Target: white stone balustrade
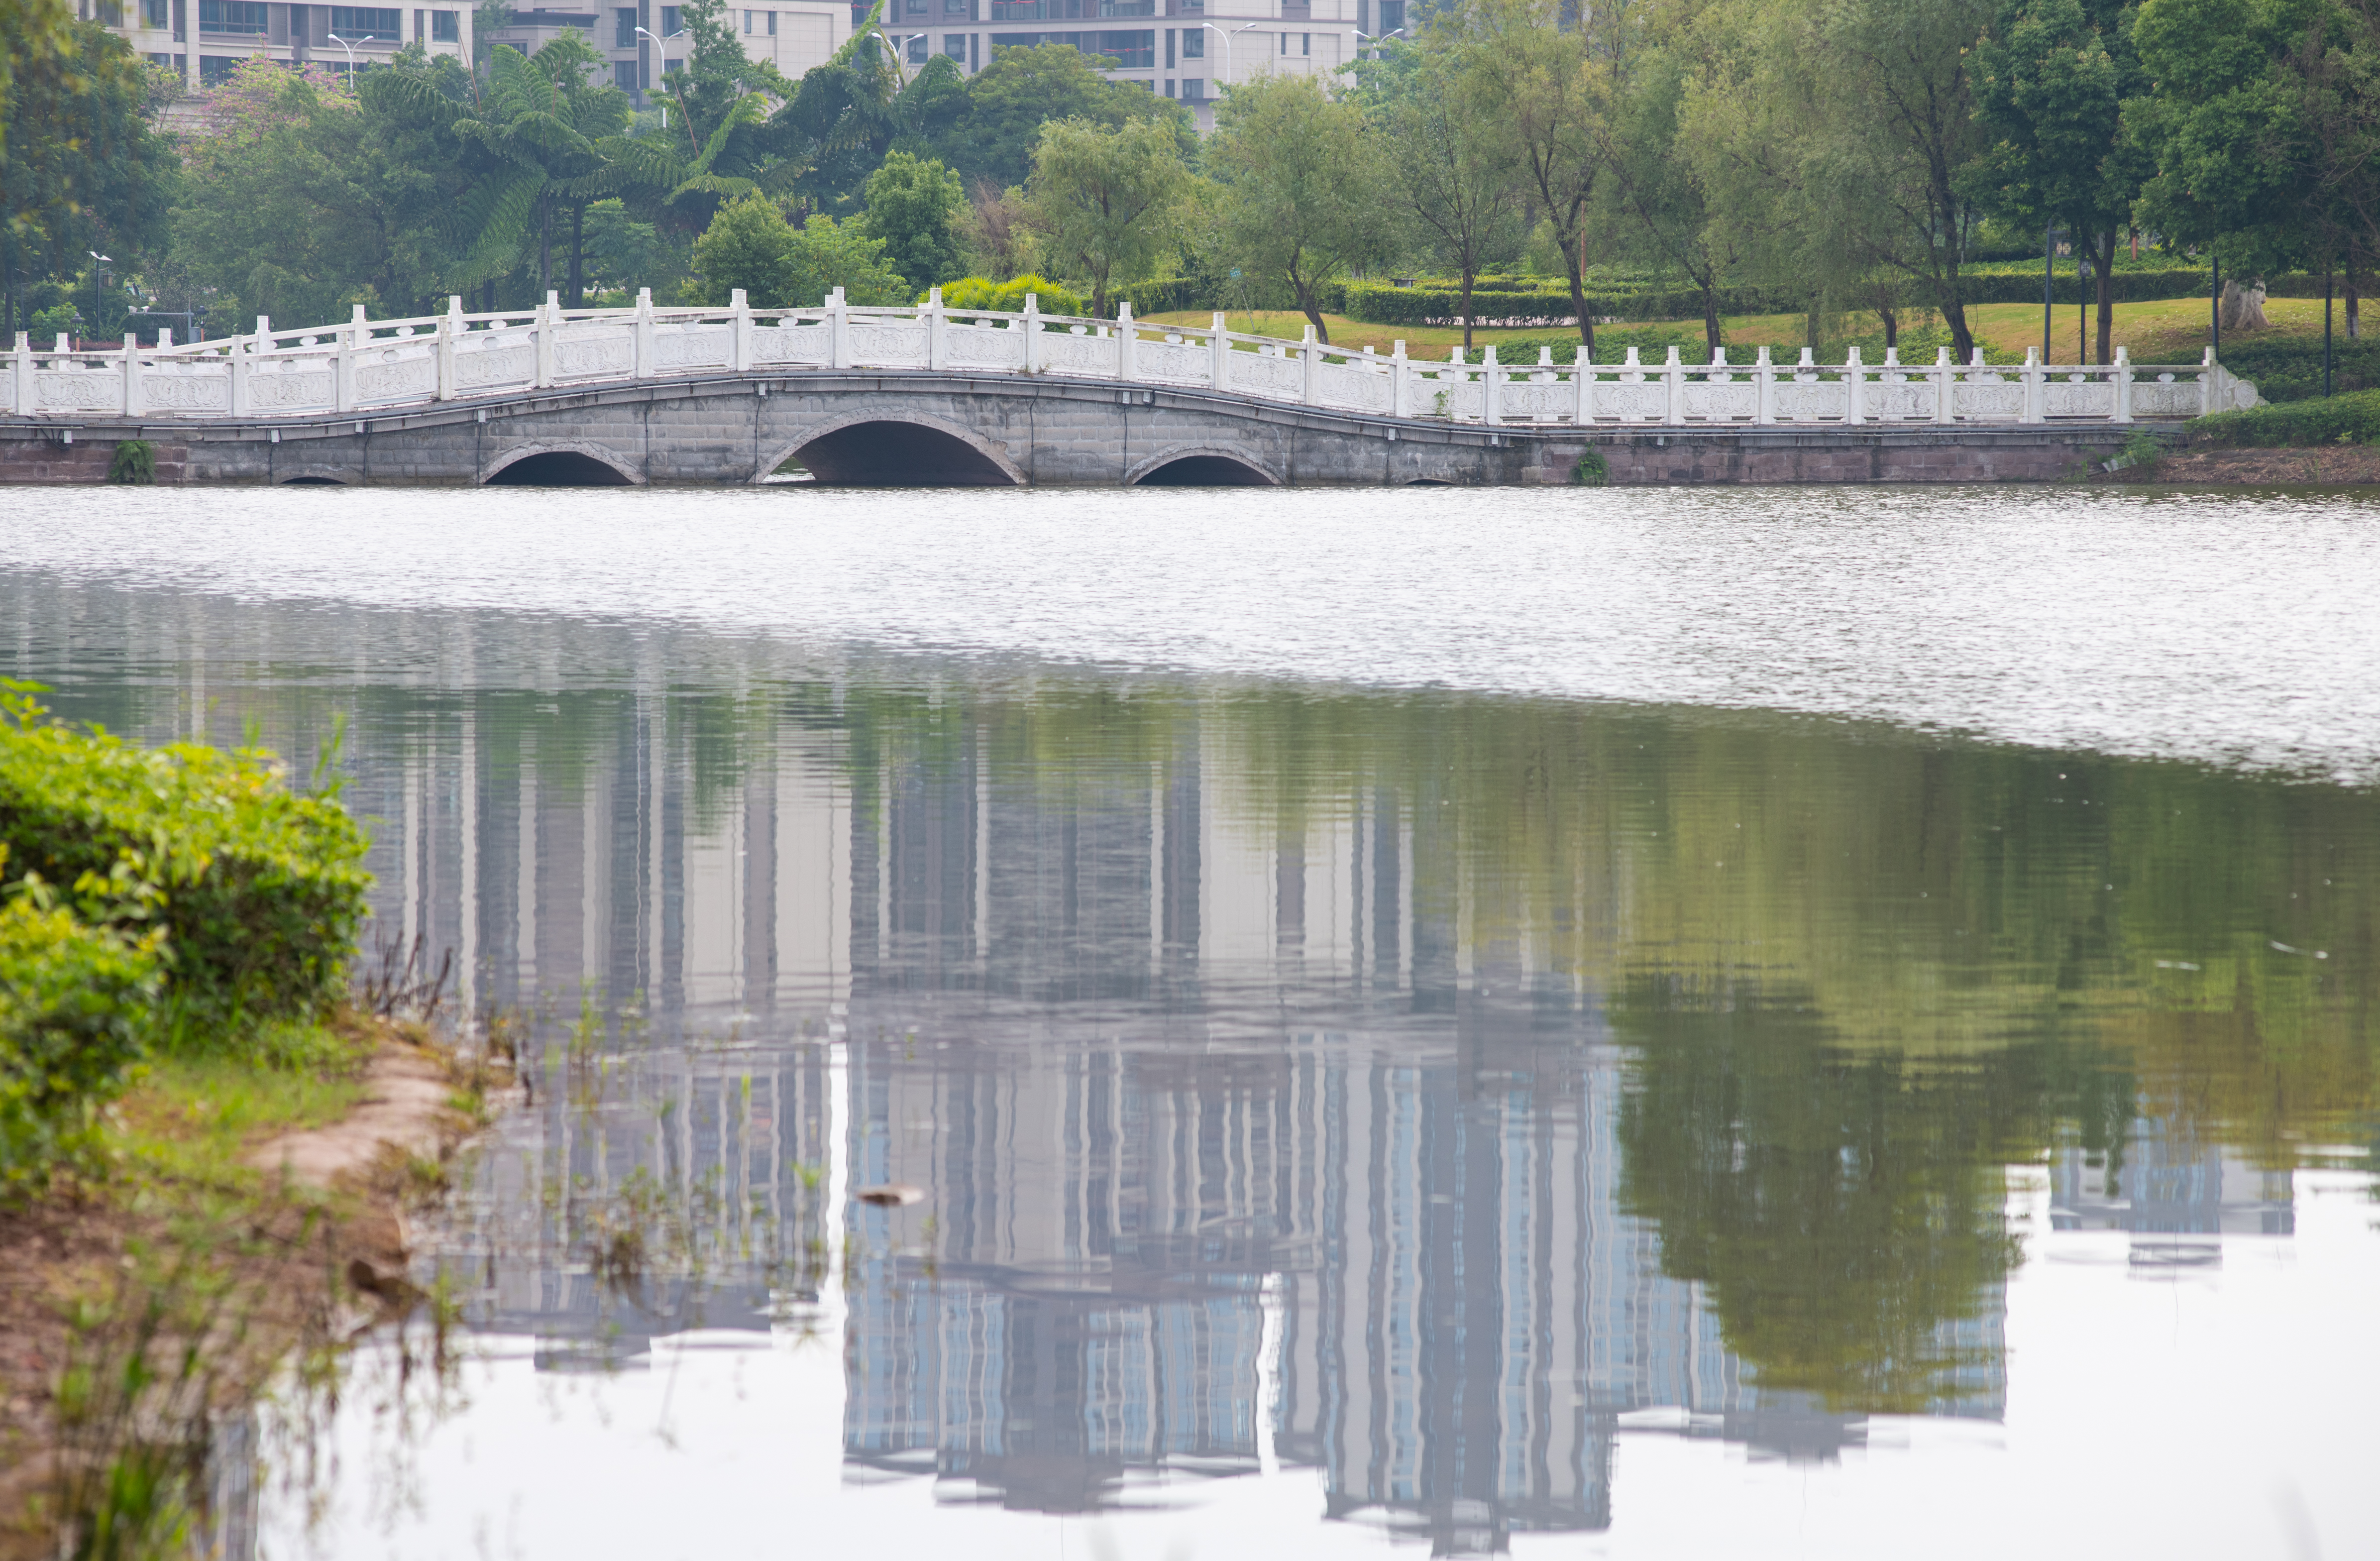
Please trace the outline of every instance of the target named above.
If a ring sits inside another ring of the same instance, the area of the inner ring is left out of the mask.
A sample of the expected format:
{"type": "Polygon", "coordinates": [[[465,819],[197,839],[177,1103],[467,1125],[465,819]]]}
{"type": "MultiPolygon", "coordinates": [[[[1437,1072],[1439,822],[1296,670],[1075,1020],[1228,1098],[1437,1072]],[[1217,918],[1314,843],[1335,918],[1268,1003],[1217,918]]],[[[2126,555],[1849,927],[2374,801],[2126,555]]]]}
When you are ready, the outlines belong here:
{"type": "Polygon", "coordinates": [[[7,378],[6,414],[18,419],[261,420],[387,412],[452,401],[522,396],[556,388],[669,378],[874,369],[1000,375],[1048,374],[1204,391],[1362,414],[1494,426],[1975,426],[2174,421],[2258,403],[2254,386],[2226,372],[2210,348],[2198,365],[2133,365],[2120,348],[2114,365],[2042,365],[2034,350],[2022,366],[1956,365],[1944,348],[1932,364],[1864,363],[1854,348],[1842,364],[1774,363],[1765,348],[1755,363],[1686,363],[1673,347],[1663,362],[1572,365],[1500,363],[1493,346],[1475,363],[1455,348],[1444,361],[1358,350],[1229,333],[1220,313],[1208,327],[1143,324],[1125,305],[1111,323],[1043,314],[1035,297],[1021,313],[946,308],[937,288],[923,306],[849,307],[838,292],[818,309],[751,310],[740,290],[726,308],[656,307],[645,291],[633,308],[565,310],[552,292],[540,309],[468,315],[455,298],[444,315],[369,322],[360,305],[344,324],[285,332],[261,317],[252,335],[103,353],[37,349],[19,333],[7,378]]]}

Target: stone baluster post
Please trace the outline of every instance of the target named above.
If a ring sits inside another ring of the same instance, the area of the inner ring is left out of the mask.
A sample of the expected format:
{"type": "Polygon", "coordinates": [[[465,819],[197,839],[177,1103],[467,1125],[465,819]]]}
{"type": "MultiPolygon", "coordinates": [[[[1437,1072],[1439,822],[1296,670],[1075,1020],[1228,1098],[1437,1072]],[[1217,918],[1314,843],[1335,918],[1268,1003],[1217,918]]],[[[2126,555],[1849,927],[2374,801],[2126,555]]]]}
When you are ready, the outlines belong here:
{"type": "Polygon", "coordinates": [[[462,300],[458,295],[450,295],[448,311],[435,327],[436,391],[435,399],[442,402],[454,399],[456,393],[455,362],[456,345],[468,327],[463,316],[462,300]]]}
{"type": "Polygon", "coordinates": [[[236,335],[229,343],[229,408],[232,417],[245,417],[249,412],[250,366],[246,343],[236,335]]]}
{"type": "Polygon", "coordinates": [[[2115,389],[2115,421],[2123,424],[2132,423],[2132,387],[2134,376],[2129,358],[2129,347],[2119,345],[2116,349],[2113,378],[2115,389]]]}
{"type": "Polygon", "coordinates": [[[1135,376],[1135,348],[1136,344],[1136,330],[1129,299],[1119,302],[1116,324],[1117,337],[1117,376],[1120,382],[1130,383],[1135,376]]]}
{"type": "Polygon", "coordinates": [[[1500,384],[1503,372],[1500,364],[1497,347],[1490,343],[1486,349],[1481,374],[1482,395],[1482,421],[1486,426],[1494,427],[1500,423],[1501,411],[1500,384]]]}
{"type": "Polygon", "coordinates": [[[1595,372],[1590,359],[1583,344],[1574,352],[1572,380],[1573,397],[1572,419],[1574,425],[1584,427],[1593,422],[1595,372]]]}
{"type": "Polygon", "coordinates": [[[1949,348],[1946,346],[1937,348],[1937,357],[1931,372],[1936,402],[1933,421],[1937,424],[1949,424],[1954,421],[1953,386],[1957,372],[1949,354],[1949,348]]]}
{"type": "Polygon", "coordinates": [[[650,287],[639,287],[633,325],[633,357],[632,378],[641,380],[652,377],[655,372],[655,323],[650,287]]]}
{"type": "Polygon", "coordinates": [[[1309,323],[1305,326],[1300,349],[1301,382],[1299,398],[1302,405],[1317,405],[1318,398],[1318,347],[1314,328],[1309,323]]]}
{"type": "Polygon", "coordinates": [[[1862,361],[1860,350],[1855,345],[1847,350],[1844,378],[1847,385],[1846,423],[1855,425],[1867,421],[1865,392],[1866,386],[1866,371],[1862,361]]]}
{"type": "Polygon", "coordinates": [[[32,416],[37,409],[34,404],[34,362],[29,330],[17,333],[12,366],[11,409],[17,415],[32,416]]]}
{"type": "Polygon", "coordinates": [[[1774,399],[1776,372],[1770,347],[1763,346],[1758,348],[1754,373],[1756,390],[1755,421],[1759,424],[1772,424],[1776,421],[1774,399]]]}
{"type": "Polygon", "coordinates": [[[729,365],[730,371],[740,373],[747,372],[751,365],[751,313],[746,288],[731,289],[730,311],[731,352],[729,365]]]}
{"type": "Polygon", "coordinates": [[[356,359],[359,351],[358,342],[366,336],[365,305],[354,305],[348,326],[331,332],[334,386],[333,403],[334,411],[344,413],[353,409],[356,402],[355,381],[356,359]]]}
{"type": "Polygon", "coordinates": [[[1390,416],[1402,419],[1413,416],[1411,381],[1411,368],[1403,339],[1394,340],[1390,367],[1390,416]]]}
{"type": "Polygon", "coordinates": [[[142,408],[140,379],[141,364],[134,333],[128,328],[122,348],[121,414],[127,418],[140,416],[142,408]]]}
{"type": "Polygon", "coordinates": [[[840,285],[830,291],[824,303],[829,316],[831,350],[830,366],[837,371],[852,367],[848,323],[848,308],[844,288],[840,285]]]}
{"type": "Polygon", "coordinates": [[[925,307],[929,337],[929,368],[939,372],[947,367],[946,321],[941,288],[934,286],[929,289],[928,301],[925,307]]]}
{"type": "Polygon", "coordinates": [[[1228,375],[1230,345],[1228,336],[1227,317],[1221,311],[1212,313],[1210,343],[1210,387],[1219,393],[1228,389],[1228,375]]]}
{"type": "Polygon", "coordinates": [[[2201,416],[2207,416],[2225,409],[2228,400],[2220,380],[2224,372],[2217,360],[2215,348],[2211,345],[2204,349],[2200,381],[2201,399],[2201,416]]]}
{"type": "Polygon", "coordinates": [[[548,291],[543,304],[537,311],[532,322],[533,364],[534,387],[540,389],[551,387],[555,383],[556,349],[560,315],[557,291],[548,291]]]}
{"type": "Polygon", "coordinates": [[[1028,293],[1026,299],[1023,324],[1025,333],[1024,354],[1024,372],[1029,375],[1040,372],[1040,337],[1042,330],[1038,293],[1028,293]]]}
{"type": "Polygon", "coordinates": [[[2044,421],[2044,387],[2045,373],[2038,347],[2028,346],[2021,374],[2023,394],[2021,421],[2029,424],[2038,424],[2044,421]]]}
{"type": "Polygon", "coordinates": [[[1668,348],[1662,372],[1665,389],[1664,422],[1670,426],[1681,426],[1683,421],[1684,373],[1680,349],[1673,345],[1668,348]]]}

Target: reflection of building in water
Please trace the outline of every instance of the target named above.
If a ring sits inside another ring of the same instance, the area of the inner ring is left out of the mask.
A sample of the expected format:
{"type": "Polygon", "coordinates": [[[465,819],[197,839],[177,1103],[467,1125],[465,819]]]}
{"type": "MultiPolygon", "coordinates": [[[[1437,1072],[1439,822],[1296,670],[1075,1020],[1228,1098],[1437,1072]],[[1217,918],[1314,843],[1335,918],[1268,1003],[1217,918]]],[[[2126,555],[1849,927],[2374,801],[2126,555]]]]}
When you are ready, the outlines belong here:
{"type": "Polygon", "coordinates": [[[2051,1161],[2052,1229],[2130,1232],[2132,1265],[2141,1271],[2217,1266],[2223,1237],[2295,1234],[2292,1173],[2260,1169],[2221,1147],[2178,1138],[2160,1120],[2135,1119],[2119,1154],[2105,1155],[2072,1147],[2060,1151],[2051,1161]]]}

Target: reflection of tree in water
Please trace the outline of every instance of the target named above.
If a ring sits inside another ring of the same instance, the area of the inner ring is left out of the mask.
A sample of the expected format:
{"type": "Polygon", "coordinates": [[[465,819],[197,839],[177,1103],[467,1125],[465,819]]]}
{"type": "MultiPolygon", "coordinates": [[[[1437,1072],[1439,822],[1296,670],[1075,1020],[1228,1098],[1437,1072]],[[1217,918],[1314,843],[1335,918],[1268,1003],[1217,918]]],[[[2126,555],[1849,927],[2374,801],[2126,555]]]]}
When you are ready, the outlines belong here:
{"type": "Polygon", "coordinates": [[[2040,1043],[1970,1056],[1924,1058],[1841,1048],[1801,993],[1636,978],[1613,1009],[1614,1028],[1633,1044],[1620,1126],[1622,1207],[1658,1226],[1664,1272],[1702,1286],[1730,1348],[1752,1366],[1762,1389],[1817,1394],[1830,1409],[1896,1413],[1939,1409],[2001,1374],[1997,1331],[1963,1327],[1991,1305],[2022,1253],[2005,1216],[2004,1165],[2040,1154],[2063,1117],[2097,1149],[2130,1111],[2131,1085],[2070,1046],[2040,1043]]]}

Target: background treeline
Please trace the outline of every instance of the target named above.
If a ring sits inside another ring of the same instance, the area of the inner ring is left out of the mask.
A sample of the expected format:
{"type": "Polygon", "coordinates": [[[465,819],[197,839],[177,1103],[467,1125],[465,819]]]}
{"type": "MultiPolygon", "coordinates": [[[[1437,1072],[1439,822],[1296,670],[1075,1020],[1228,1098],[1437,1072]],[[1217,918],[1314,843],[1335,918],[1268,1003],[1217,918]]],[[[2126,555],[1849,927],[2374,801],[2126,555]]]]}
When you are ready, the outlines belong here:
{"type": "Polygon", "coordinates": [[[499,45],[478,71],[411,53],[356,81],[253,62],[208,97],[201,128],[168,138],[151,127],[160,88],[98,29],[57,21],[49,55],[12,39],[5,271],[10,327],[89,311],[91,335],[112,334],[126,297],[92,274],[95,250],[155,308],[206,307],[217,333],[265,312],[288,323],[430,311],[456,291],[481,307],[522,307],[556,289],[568,300],[720,301],[740,286],[759,304],[809,304],[837,285],[857,302],[905,299],[936,284],[1045,279],[1091,311],[1291,307],[1328,338],[1330,315],[1414,324],[1545,325],[1593,347],[1598,321],[1697,320],[1711,348],[1729,312],[1799,313],[1811,346],[1878,330],[1889,344],[1913,313],[1962,359],[1974,351],[1973,306],[2040,300],[2044,243],[2060,250],[2053,295],[2095,307],[2096,358],[2108,357],[2115,302],[2195,296],[2222,275],[2282,293],[2343,292],[2349,337],[2380,228],[2380,0],[1696,0],[1578,8],[1552,0],[1465,0],[1416,10],[1414,30],[1329,77],[1269,76],[1227,90],[1203,142],[1184,109],[1061,45],[1000,51],[971,79],[940,57],[910,72],[867,31],[796,83],[743,56],[720,0],[686,9],[692,55],[640,115],[574,37],[526,57],[499,45]]]}

